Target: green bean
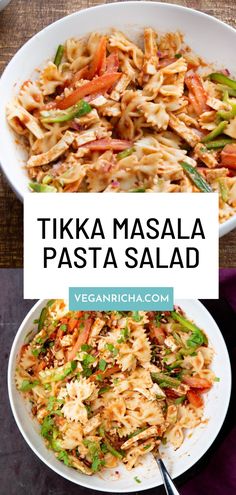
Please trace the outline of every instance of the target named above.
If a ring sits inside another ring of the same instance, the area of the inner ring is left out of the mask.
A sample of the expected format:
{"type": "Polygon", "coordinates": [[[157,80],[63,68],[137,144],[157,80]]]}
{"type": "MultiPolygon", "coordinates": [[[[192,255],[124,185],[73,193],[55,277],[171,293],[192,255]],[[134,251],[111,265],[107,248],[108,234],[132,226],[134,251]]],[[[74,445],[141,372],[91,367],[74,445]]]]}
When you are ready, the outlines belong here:
{"type": "Polygon", "coordinates": [[[180,162],[180,164],[189,177],[192,181],[198,188],[201,192],[212,192],[212,188],[210,186],[202,176],[197,170],[196,168],[185,162],[180,162]]]}

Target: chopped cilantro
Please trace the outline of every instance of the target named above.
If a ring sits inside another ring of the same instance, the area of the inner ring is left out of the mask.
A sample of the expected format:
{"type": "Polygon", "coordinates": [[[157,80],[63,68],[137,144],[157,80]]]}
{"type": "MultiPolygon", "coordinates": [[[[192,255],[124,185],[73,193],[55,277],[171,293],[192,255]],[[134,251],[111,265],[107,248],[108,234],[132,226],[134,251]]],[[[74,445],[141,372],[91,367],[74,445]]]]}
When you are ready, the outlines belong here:
{"type": "Polygon", "coordinates": [[[66,324],[62,324],[60,327],[60,331],[61,330],[64,332],[68,331],[67,330],[67,325],[66,324]]]}
{"type": "Polygon", "coordinates": [[[102,453],[99,444],[88,439],[84,439],[83,442],[84,445],[88,448],[89,454],[91,458],[92,463],[91,468],[93,472],[97,472],[98,471],[103,467],[105,463],[104,459],[101,459],[100,457],[102,453]]]}
{"type": "Polygon", "coordinates": [[[39,348],[34,349],[31,351],[33,356],[38,357],[42,349],[41,347],[39,348]]]}
{"type": "Polygon", "coordinates": [[[136,476],[135,475],[134,479],[136,482],[140,484],[141,482],[141,480],[136,476]]]}
{"type": "Polygon", "coordinates": [[[82,344],[81,349],[82,351],[87,352],[91,350],[92,348],[93,347],[87,344],[82,344]]]}
{"type": "Polygon", "coordinates": [[[62,461],[63,461],[65,465],[69,466],[70,464],[68,455],[66,451],[64,450],[60,450],[57,456],[57,458],[62,461]]]}
{"type": "Polygon", "coordinates": [[[115,348],[113,344],[109,343],[106,344],[106,349],[110,351],[113,355],[115,357],[118,353],[119,352],[117,348],[115,348]]]}
{"type": "Polygon", "coordinates": [[[138,322],[142,320],[142,317],[140,316],[138,311],[134,311],[132,314],[132,317],[134,321],[138,322]]]}
{"type": "Polygon", "coordinates": [[[161,313],[157,312],[155,316],[156,324],[156,325],[159,329],[161,323],[160,321],[162,316],[161,313]]]}
{"type": "Polygon", "coordinates": [[[97,374],[96,376],[96,380],[101,381],[103,381],[103,376],[101,374],[97,374]]]}
{"type": "Polygon", "coordinates": [[[53,432],[54,424],[53,417],[52,419],[51,415],[49,415],[45,417],[41,426],[41,434],[44,438],[49,439],[51,438],[53,432]]]}
{"type": "Polygon", "coordinates": [[[56,397],[52,396],[50,396],[48,402],[47,410],[50,412],[55,411],[53,410],[59,408],[56,406],[61,406],[59,405],[64,404],[64,401],[61,399],[57,399],[56,397]]]}
{"type": "Polygon", "coordinates": [[[126,327],[122,329],[121,328],[120,337],[117,341],[119,343],[123,343],[127,341],[129,337],[129,329],[126,327]]]}
{"type": "Polygon", "coordinates": [[[151,444],[148,444],[144,446],[143,449],[144,450],[146,450],[150,448],[151,446],[151,444]]]}
{"type": "Polygon", "coordinates": [[[214,380],[216,382],[220,382],[220,378],[219,377],[215,377],[214,380]]]}
{"type": "Polygon", "coordinates": [[[102,358],[99,362],[99,370],[104,371],[105,371],[107,364],[105,360],[103,359],[102,358]]]}
{"type": "Polygon", "coordinates": [[[110,390],[111,387],[109,386],[105,386],[107,387],[103,387],[99,389],[98,394],[100,395],[104,393],[105,393],[110,390]]]}

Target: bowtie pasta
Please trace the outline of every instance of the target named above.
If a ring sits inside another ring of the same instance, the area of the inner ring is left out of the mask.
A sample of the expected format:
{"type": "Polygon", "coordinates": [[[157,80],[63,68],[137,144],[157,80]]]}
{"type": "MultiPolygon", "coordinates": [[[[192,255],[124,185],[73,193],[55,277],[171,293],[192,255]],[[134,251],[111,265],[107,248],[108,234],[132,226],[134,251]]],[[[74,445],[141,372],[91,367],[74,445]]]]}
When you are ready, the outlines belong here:
{"type": "Polygon", "coordinates": [[[37,192],[180,192],[219,191],[219,221],[223,222],[236,213],[236,82],[227,76],[227,71],[215,72],[187,47],[180,32],[158,35],[152,28],[145,28],[139,47],[122,33],[114,30],[109,34],[94,33],[83,39],[68,39],[64,45],[59,45],[55,58],[41,70],[37,79],[25,81],[14,100],[7,106],[7,118],[10,125],[18,135],[22,136],[27,147],[29,156],[26,167],[30,180],[30,190],[37,192]]]}
{"type": "Polygon", "coordinates": [[[48,301],[37,322],[38,328],[33,330],[30,341],[21,348],[15,375],[18,390],[30,401],[32,414],[39,421],[41,434],[49,448],[55,452],[55,456],[67,465],[90,475],[106,468],[116,467],[121,460],[130,471],[149,452],[157,453],[160,443],[170,443],[176,450],[183,443],[186,429],[198,427],[203,417],[204,402],[201,393],[209,391],[215,379],[214,373],[209,367],[213,358],[213,349],[209,347],[206,334],[187,318],[178,306],[171,312],[146,312],[142,311],[126,312],[111,311],[107,312],[68,312],[64,300],[48,301]]]}

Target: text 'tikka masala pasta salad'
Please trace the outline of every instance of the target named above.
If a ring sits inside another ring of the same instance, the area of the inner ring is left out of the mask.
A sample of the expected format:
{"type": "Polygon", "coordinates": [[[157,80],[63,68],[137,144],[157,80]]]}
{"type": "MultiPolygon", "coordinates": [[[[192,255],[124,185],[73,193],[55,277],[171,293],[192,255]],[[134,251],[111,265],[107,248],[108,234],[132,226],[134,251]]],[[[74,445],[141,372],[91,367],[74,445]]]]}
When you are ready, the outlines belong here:
{"type": "Polygon", "coordinates": [[[90,475],[106,468],[114,467],[121,461],[130,471],[149,452],[157,452],[160,443],[171,443],[175,450],[183,443],[186,429],[198,427],[203,417],[204,407],[203,393],[209,391],[216,379],[209,367],[213,357],[213,349],[209,347],[206,334],[187,318],[178,306],[171,312],[146,312],[142,311],[126,312],[111,311],[105,312],[68,312],[65,302],[61,300],[53,300],[43,309],[28,343],[21,347],[15,375],[18,390],[30,401],[32,413],[40,425],[41,434],[49,448],[55,452],[55,456],[67,465],[90,475]]]}
{"type": "Polygon", "coordinates": [[[152,29],[147,27],[136,45],[122,33],[114,30],[109,34],[92,33],[89,37],[81,39],[68,39],[64,45],[59,45],[54,60],[49,62],[39,73],[36,80],[26,80],[14,100],[9,103],[7,110],[7,118],[10,125],[23,139],[27,147],[29,156],[26,166],[30,180],[30,189],[37,192],[117,192],[121,191],[144,192],[201,192],[219,191],[219,218],[221,223],[236,213],[236,81],[229,77],[228,71],[215,72],[187,47],[180,32],[159,35],[152,29]]]}

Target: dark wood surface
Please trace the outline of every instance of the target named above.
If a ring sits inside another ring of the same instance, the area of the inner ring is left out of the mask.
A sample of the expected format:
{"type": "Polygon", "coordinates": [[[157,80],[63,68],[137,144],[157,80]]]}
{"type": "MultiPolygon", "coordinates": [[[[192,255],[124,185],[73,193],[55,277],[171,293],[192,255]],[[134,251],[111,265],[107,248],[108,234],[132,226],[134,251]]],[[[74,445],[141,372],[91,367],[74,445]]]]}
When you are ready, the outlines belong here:
{"type": "MultiPolygon", "coordinates": [[[[98,495],[98,492],[78,486],[64,479],[52,471],[38,459],[24,440],[19,431],[14,420],[9,404],[6,379],[8,358],[14,337],[21,322],[35,302],[31,300],[23,300],[22,275],[23,269],[0,269],[0,275],[1,287],[5,289],[0,291],[0,335],[1,363],[0,386],[0,421],[1,431],[0,454],[0,495],[98,495]]],[[[189,494],[189,486],[187,482],[204,472],[215,452],[232,429],[235,422],[236,412],[236,384],[234,379],[231,402],[223,428],[212,446],[197,464],[176,480],[180,493],[189,494]]],[[[228,348],[232,363],[233,379],[236,375],[236,368],[235,351],[236,347],[235,328],[235,314],[225,299],[225,294],[221,291],[219,301],[202,301],[217,323],[222,332],[228,348]]],[[[216,495],[233,495],[236,491],[229,486],[229,481],[226,476],[223,487],[220,480],[221,466],[219,466],[219,476],[215,472],[214,477],[218,480],[219,488],[216,495]]],[[[208,484],[204,483],[200,492],[193,492],[199,495],[211,495],[212,480],[209,476],[208,484]]],[[[143,495],[165,495],[164,489],[161,487],[143,492],[143,495]]],[[[103,491],[100,495],[106,495],[103,491]]]]}
{"type": "MultiPolygon", "coordinates": [[[[96,0],[13,0],[0,14],[0,74],[4,68],[19,48],[30,38],[37,32],[54,21],[68,14],[84,8],[89,7],[103,3],[113,3],[96,0]]],[[[0,171],[0,267],[22,267],[23,263],[23,239],[22,228],[23,224],[22,217],[23,212],[22,205],[11,190],[5,179],[0,171]]],[[[200,10],[216,17],[235,27],[236,25],[236,4],[235,0],[190,0],[174,1],[168,0],[168,3],[175,3],[200,10]]],[[[220,267],[236,267],[236,228],[235,231],[224,237],[220,242],[220,267]]]]}

